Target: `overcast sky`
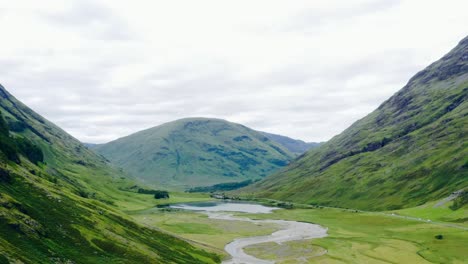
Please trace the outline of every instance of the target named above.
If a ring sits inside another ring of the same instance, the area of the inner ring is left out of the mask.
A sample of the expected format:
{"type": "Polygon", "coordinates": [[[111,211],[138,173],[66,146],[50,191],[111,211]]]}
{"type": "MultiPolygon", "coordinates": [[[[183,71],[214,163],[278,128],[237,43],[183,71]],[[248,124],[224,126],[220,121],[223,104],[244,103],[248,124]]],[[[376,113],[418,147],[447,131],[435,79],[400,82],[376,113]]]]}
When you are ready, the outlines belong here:
{"type": "Polygon", "coordinates": [[[82,141],[98,143],[106,142],[131,133],[179,118],[197,116],[222,118],[257,129],[310,141],[324,141],[341,132],[355,121],[369,113],[403,86],[411,76],[446,53],[468,34],[468,1],[388,0],[325,1],[309,0],[211,0],[162,1],[94,0],[58,1],[44,0],[0,0],[0,82],[17,98],[82,141]]]}

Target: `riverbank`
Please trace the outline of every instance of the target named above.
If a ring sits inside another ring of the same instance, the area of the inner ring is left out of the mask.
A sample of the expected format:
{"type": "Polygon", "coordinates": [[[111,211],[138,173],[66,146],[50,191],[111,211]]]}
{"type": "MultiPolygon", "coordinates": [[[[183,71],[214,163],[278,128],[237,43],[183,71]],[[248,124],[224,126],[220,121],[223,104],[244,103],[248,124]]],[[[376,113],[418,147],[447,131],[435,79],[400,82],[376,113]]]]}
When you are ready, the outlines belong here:
{"type": "MultiPolygon", "coordinates": [[[[327,236],[327,229],[318,225],[294,221],[274,220],[255,220],[245,217],[238,217],[225,213],[218,213],[208,212],[207,214],[210,219],[226,220],[231,221],[240,221],[252,223],[258,226],[265,224],[273,224],[278,226],[279,230],[269,235],[243,238],[236,239],[225,246],[225,250],[232,258],[222,263],[225,264],[235,264],[248,263],[267,264],[276,263],[273,261],[269,261],[264,259],[260,259],[246,253],[244,249],[250,246],[258,245],[268,243],[275,243],[280,245],[283,243],[293,241],[304,241],[316,238],[321,238],[327,236]]],[[[304,256],[297,256],[298,258],[304,256]]]]}

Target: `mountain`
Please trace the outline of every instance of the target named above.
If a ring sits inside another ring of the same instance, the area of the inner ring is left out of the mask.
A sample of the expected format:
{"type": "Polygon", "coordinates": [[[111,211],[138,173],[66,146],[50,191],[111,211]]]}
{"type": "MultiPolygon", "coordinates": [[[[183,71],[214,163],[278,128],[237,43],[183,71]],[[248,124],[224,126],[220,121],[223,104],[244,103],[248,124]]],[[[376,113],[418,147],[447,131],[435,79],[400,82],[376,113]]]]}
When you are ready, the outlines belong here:
{"type": "Polygon", "coordinates": [[[0,85],[0,263],[186,263],[219,262],[219,257],[198,249],[186,242],[161,232],[138,225],[122,212],[126,205],[141,200],[139,194],[119,190],[135,184],[133,180],[127,178],[124,174],[108,165],[105,160],[89,150],[71,136],[17,100],[0,85]]]}
{"type": "Polygon", "coordinates": [[[318,148],[310,151],[278,173],[242,190],[245,195],[314,204],[377,210],[382,209],[395,209],[414,206],[449,195],[452,192],[468,187],[468,36],[445,56],[414,76],[403,88],[366,117],[356,122],[342,133],[318,148]]]}
{"type": "Polygon", "coordinates": [[[291,152],[297,155],[300,155],[306,152],[311,149],[315,148],[319,146],[324,143],[309,142],[305,142],[301,140],[293,139],[285,136],[263,132],[259,132],[271,140],[281,145],[287,149],[291,152]]]}
{"type": "Polygon", "coordinates": [[[183,188],[198,186],[206,186],[226,182],[237,182],[264,177],[287,165],[294,155],[283,147],[257,132],[244,126],[218,119],[198,118],[187,118],[168,123],[95,147],[96,151],[124,170],[148,183],[183,188]]]}

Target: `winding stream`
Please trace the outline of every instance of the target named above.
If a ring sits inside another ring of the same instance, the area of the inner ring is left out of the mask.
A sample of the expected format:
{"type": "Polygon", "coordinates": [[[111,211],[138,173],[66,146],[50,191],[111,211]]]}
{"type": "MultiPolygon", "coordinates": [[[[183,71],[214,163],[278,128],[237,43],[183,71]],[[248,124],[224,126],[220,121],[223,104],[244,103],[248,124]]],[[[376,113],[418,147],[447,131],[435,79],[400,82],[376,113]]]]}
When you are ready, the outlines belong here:
{"type": "Polygon", "coordinates": [[[270,264],[276,262],[259,259],[245,253],[243,248],[253,245],[270,242],[274,242],[279,244],[290,241],[304,240],[316,238],[321,238],[327,236],[327,229],[318,225],[294,221],[276,220],[254,220],[244,217],[233,216],[230,212],[259,213],[270,213],[274,210],[278,210],[279,208],[266,207],[262,205],[245,203],[221,202],[212,202],[208,203],[197,203],[174,205],[170,207],[174,208],[198,211],[206,214],[212,219],[232,221],[243,221],[252,223],[257,225],[266,224],[275,224],[279,226],[280,230],[275,232],[270,235],[241,238],[236,239],[225,246],[225,251],[231,255],[232,259],[223,262],[223,264],[270,264]]]}

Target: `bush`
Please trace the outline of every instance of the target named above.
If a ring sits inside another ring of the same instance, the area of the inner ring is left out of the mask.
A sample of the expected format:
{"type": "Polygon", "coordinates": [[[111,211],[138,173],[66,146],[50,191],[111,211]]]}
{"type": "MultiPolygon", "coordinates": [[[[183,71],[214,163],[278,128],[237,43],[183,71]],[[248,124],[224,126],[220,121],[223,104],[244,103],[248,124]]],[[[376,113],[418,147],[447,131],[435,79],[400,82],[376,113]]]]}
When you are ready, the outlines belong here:
{"type": "Polygon", "coordinates": [[[436,235],[435,238],[439,240],[442,240],[443,239],[443,235],[439,234],[440,235],[436,235]]]}
{"type": "Polygon", "coordinates": [[[8,126],[10,130],[10,131],[17,132],[17,133],[25,131],[27,129],[27,125],[23,122],[17,121],[10,121],[12,122],[8,122],[8,126]]]}
{"type": "Polygon", "coordinates": [[[17,138],[16,141],[18,148],[19,152],[27,158],[32,162],[36,164],[37,164],[44,161],[44,158],[42,150],[38,147],[25,138],[17,138]]]}
{"type": "Polygon", "coordinates": [[[155,199],[168,199],[169,197],[169,193],[166,191],[164,191],[156,190],[154,196],[155,199]]]}
{"type": "Polygon", "coordinates": [[[7,159],[20,164],[19,154],[21,154],[32,162],[36,164],[43,161],[44,159],[42,150],[27,139],[22,137],[11,137],[9,134],[9,129],[0,111],[0,151],[5,155],[7,159]]]}

